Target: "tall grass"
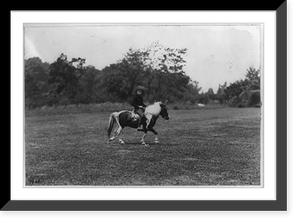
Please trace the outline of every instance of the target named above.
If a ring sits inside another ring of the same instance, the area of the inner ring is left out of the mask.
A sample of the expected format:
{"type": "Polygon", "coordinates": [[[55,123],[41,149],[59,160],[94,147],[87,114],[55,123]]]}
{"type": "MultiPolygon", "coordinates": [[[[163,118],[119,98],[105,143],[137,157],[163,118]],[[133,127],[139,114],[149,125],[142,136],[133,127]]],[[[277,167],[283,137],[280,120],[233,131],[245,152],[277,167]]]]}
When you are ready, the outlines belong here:
{"type": "Polygon", "coordinates": [[[28,116],[42,116],[53,115],[70,114],[89,113],[110,112],[127,109],[131,110],[130,106],[126,103],[118,103],[104,102],[106,103],[92,104],[81,104],[73,105],[75,104],[69,105],[51,106],[46,106],[40,107],[33,109],[25,109],[25,115],[28,116]]]}
{"type": "MultiPolygon", "coordinates": [[[[43,116],[56,115],[71,114],[90,113],[111,112],[123,110],[130,110],[134,109],[127,103],[120,103],[104,102],[106,103],[90,104],[65,105],[55,106],[47,106],[39,107],[34,109],[30,109],[26,108],[25,111],[25,116],[29,117],[32,116],[43,116]]],[[[168,110],[188,110],[216,108],[223,108],[226,106],[220,105],[207,105],[203,107],[200,107],[196,104],[187,104],[173,103],[167,105],[168,110]]]]}

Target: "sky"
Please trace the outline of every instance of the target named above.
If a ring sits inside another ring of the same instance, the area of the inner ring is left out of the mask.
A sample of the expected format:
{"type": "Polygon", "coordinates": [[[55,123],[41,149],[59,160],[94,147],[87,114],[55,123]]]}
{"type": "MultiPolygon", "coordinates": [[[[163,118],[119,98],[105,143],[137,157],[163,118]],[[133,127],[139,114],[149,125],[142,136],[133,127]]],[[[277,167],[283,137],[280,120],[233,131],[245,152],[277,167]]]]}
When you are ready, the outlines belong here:
{"type": "Polygon", "coordinates": [[[172,24],[164,25],[150,25],[152,24],[136,25],[132,24],[128,25],[80,24],[24,24],[24,53],[25,59],[32,57],[39,57],[44,62],[53,63],[63,52],[69,59],[79,57],[86,59],[86,65],[93,65],[99,70],[123,58],[130,48],[137,49],[141,49],[146,47],[157,41],[165,47],[172,48],[187,48],[188,50],[184,58],[186,61],[185,72],[192,80],[197,81],[204,92],[211,88],[216,92],[220,84],[227,82],[227,85],[241,79],[244,79],[248,68],[252,66],[258,69],[262,66],[262,39],[263,27],[258,24],[245,24],[241,25],[225,24],[220,25],[212,24],[203,24],[181,25],[172,24]]]}

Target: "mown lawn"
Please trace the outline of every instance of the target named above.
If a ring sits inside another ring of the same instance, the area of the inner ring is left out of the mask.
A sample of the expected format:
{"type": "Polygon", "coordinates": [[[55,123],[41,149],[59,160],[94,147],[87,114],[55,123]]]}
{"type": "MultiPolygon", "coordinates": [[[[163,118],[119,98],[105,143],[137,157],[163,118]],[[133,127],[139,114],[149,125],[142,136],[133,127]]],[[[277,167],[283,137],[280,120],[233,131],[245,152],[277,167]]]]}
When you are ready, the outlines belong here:
{"type": "Polygon", "coordinates": [[[26,185],[32,185],[36,186],[43,185],[84,185],[107,186],[213,186],[221,185],[236,186],[261,185],[261,171],[260,124],[260,108],[211,108],[195,110],[169,110],[170,121],[159,119],[155,127],[159,134],[160,144],[154,144],[154,135],[149,133],[146,139],[150,143],[149,147],[140,145],[140,139],[142,134],[133,129],[125,128],[120,136],[127,144],[121,145],[116,141],[107,144],[107,126],[110,112],[92,113],[84,113],[44,116],[31,116],[25,118],[25,151],[26,185]]]}

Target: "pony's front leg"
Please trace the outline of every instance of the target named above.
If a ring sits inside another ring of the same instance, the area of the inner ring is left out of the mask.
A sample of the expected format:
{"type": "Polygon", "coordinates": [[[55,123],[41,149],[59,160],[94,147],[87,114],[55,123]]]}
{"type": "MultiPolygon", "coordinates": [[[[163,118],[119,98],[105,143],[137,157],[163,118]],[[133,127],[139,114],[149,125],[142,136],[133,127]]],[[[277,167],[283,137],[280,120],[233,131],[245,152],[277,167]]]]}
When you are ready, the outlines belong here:
{"type": "Polygon", "coordinates": [[[155,136],[154,142],[157,144],[159,144],[159,141],[157,133],[155,136]]]}
{"type": "Polygon", "coordinates": [[[154,133],[155,137],[154,142],[157,144],[159,144],[158,133],[152,128],[154,127],[150,127],[149,130],[150,131],[154,133]]]}

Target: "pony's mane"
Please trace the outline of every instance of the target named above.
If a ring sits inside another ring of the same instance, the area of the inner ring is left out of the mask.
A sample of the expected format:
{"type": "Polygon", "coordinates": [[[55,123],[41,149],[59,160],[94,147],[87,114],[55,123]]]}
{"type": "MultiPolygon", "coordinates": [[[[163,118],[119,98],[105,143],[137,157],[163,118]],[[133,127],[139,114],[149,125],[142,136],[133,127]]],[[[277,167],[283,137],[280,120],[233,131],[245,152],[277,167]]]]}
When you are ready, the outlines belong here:
{"type": "Polygon", "coordinates": [[[161,111],[161,105],[160,107],[161,102],[156,102],[152,105],[148,105],[150,106],[146,107],[145,111],[145,115],[147,113],[149,113],[155,116],[158,116],[161,111]]]}

